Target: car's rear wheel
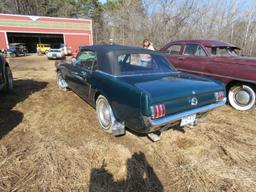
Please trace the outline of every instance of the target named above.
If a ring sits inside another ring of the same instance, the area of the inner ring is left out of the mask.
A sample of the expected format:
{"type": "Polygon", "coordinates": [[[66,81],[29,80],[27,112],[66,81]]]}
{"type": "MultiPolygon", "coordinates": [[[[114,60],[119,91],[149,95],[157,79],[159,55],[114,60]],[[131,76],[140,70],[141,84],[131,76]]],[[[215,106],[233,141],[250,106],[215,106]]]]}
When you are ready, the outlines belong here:
{"type": "Polygon", "coordinates": [[[13,89],[13,77],[10,67],[6,67],[5,72],[7,84],[6,85],[6,91],[12,91],[13,89]]]}
{"type": "Polygon", "coordinates": [[[256,98],[255,87],[251,86],[253,85],[241,84],[243,85],[237,85],[233,86],[229,89],[228,96],[229,102],[232,107],[236,109],[241,111],[245,111],[253,109],[255,106],[256,98]]]}
{"type": "Polygon", "coordinates": [[[67,91],[68,85],[66,81],[64,79],[61,73],[59,72],[57,72],[57,84],[59,89],[63,91],[67,91]]]}
{"type": "Polygon", "coordinates": [[[96,103],[96,111],[98,120],[101,127],[105,132],[112,133],[112,130],[113,122],[115,122],[115,118],[113,114],[112,109],[106,98],[103,96],[101,95],[97,98],[96,103]]]}

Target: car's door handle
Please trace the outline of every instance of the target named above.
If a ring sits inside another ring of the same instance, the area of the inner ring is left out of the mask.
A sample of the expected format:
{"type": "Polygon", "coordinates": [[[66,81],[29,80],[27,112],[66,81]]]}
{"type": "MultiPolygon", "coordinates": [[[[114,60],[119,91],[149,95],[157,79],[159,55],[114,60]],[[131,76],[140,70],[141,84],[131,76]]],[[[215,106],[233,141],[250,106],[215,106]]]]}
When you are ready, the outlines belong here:
{"type": "Polygon", "coordinates": [[[75,77],[83,81],[86,81],[86,78],[81,76],[82,75],[74,75],[75,77]]]}
{"type": "Polygon", "coordinates": [[[178,60],[184,60],[184,58],[179,57],[178,60]]]}
{"type": "Polygon", "coordinates": [[[87,74],[87,72],[83,71],[81,71],[81,75],[84,76],[88,75],[87,74]]]}
{"type": "Polygon", "coordinates": [[[71,72],[71,74],[75,75],[79,75],[79,73],[77,72],[71,72]]]}
{"type": "Polygon", "coordinates": [[[80,73],[76,72],[71,72],[72,75],[76,78],[81,80],[85,80],[84,76],[83,78],[82,75],[80,73]]]}

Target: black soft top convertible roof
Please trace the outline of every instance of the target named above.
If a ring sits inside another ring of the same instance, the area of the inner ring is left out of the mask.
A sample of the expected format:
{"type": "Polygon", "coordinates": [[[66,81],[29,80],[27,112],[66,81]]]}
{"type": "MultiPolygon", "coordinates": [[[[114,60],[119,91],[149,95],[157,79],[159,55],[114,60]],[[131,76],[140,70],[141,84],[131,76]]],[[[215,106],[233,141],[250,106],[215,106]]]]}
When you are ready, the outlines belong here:
{"type": "Polygon", "coordinates": [[[102,45],[98,44],[100,45],[84,46],[80,46],[80,51],[87,50],[92,50],[98,52],[106,53],[110,52],[114,52],[122,50],[128,50],[126,51],[130,50],[142,52],[146,51],[147,52],[152,52],[150,53],[154,52],[155,54],[155,52],[151,50],[138,47],[129,46],[117,45],[116,44],[112,45],[102,45]]]}
{"type": "Polygon", "coordinates": [[[135,53],[142,54],[147,54],[162,55],[161,53],[147,49],[142,48],[138,47],[127,46],[117,45],[94,45],[92,46],[80,46],[80,51],[91,51],[96,52],[97,56],[97,59],[98,69],[111,74],[115,75],[119,73],[120,69],[120,65],[118,65],[117,61],[117,57],[118,55],[127,54],[137,54],[135,53]]]}

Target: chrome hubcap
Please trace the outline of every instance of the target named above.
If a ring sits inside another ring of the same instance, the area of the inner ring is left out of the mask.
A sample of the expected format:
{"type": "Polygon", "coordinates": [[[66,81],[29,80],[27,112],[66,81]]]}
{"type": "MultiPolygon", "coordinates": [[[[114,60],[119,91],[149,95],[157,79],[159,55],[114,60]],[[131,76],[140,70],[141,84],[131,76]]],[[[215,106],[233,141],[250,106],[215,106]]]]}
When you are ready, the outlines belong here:
{"type": "Polygon", "coordinates": [[[59,79],[59,83],[60,87],[64,87],[64,83],[63,79],[59,79]]]}
{"type": "Polygon", "coordinates": [[[247,105],[250,101],[250,95],[247,91],[243,90],[241,90],[235,94],[235,98],[238,103],[243,105],[247,105]]]}
{"type": "Polygon", "coordinates": [[[101,100],[98,105],[99,111],[99,117],[100,121],[104,128],[106,128],[110,125],[111,121],[111,118],[110,109],[108,105],[109,104],[107,104],[102,100],[101,100]]]}
{"type": "Polygon", "coordinates": [[[60,88],[66,88],[66,84],[65,80],[60,76],[62,75],[58,75],[58,84],[60,88]]]}

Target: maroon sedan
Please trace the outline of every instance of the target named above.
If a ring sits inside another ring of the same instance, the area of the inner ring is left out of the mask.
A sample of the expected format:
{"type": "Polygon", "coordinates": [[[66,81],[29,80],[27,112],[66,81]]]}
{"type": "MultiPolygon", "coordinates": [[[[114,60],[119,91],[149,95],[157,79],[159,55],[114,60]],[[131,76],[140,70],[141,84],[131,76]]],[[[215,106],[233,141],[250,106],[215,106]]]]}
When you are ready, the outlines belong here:
{"type": "Polygon", "coordinates": [[[185,72],[204,76],[224,82],[226,85],[229,103],[236,109],[244,111],[249,110],[255,107],[256,95],[256,58],[250,57],[243,57],[238,55],[239,48],[234,45],[220,41],[212,40],[182,40],[170,42],[160,50],[166,53],[169,60],[178,70],[185,72]]]}

